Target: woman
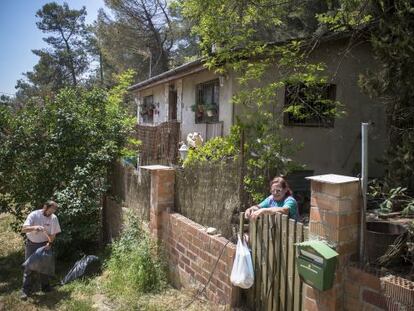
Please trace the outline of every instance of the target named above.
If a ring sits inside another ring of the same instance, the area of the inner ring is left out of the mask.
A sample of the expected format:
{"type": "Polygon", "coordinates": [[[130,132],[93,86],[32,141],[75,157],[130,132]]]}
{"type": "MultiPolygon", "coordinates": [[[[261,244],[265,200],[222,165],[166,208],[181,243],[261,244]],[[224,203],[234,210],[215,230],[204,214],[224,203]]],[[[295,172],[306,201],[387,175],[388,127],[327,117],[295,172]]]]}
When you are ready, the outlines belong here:
{"type": "Polygon", "coordinates": [[[298,210],[297,203],[288,184],[283,177],[275,177],[270,184],[270,189],[271,195],[261,202],[260,204],[252,206],[245,211],[245,218],[253,220],[262,215],[280,213],[288,215],[291,218],[298,220],[298,210]]]}

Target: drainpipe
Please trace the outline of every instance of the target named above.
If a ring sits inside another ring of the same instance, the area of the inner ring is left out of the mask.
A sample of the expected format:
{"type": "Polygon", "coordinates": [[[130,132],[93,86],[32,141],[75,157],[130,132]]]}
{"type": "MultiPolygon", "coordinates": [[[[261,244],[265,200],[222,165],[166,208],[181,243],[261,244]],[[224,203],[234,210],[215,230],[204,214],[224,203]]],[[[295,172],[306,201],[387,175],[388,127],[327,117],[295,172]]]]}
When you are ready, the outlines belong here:
{"type": "Polygon", "coordinates": [[[361,140],[362,144],[361,153],[361,184],[362,200],[361,221],[360,238],[361,236],[360,243],[360,262],[363,263],[365,262],[365,237],[366,223],[365,219],[367,202],[367,193],[368,171],[368,129],[369,123],[361,123],[361,140]]]}

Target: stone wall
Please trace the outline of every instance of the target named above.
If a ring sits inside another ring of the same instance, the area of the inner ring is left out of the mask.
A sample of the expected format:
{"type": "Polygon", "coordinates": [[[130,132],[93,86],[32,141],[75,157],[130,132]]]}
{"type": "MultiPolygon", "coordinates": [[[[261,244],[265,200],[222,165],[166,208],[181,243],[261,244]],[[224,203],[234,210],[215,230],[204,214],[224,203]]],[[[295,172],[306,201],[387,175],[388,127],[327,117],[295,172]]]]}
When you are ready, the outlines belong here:
{"type": "Polygon", "coordinates": [[[150,191],[150,176],[148,171],[143,171],[139,173],[133,166],[116,162],[113,165],[109,173],[108,179],[110,187],[102,202],[103,208],[102,214],[103,222],[103,240],[106,244],[118,237],[122,229],[123,217],[123,207],[133,209],[140,218],[145,221],[149,221],[150,191]]]}
{"type": "Polygon", "coordinates": [[[126,208],[134,209],[141,219],[149,222],[150,189],[150,176],[148,171],[143,170],[139,171],[130,165],[117,162],[114,165],[110,175],[110,194],[117,203],[126,208]]]}
{"type": "Polygon", "coordinates": [[[216,227],[223,236],[228,237],[232,236],[232,216],[241,208],[240,191],[240,167],[238,162],[228,162],[214,165],[208,164],[176,170],[176,182],[175,211],[204,226],[216,227]]]}

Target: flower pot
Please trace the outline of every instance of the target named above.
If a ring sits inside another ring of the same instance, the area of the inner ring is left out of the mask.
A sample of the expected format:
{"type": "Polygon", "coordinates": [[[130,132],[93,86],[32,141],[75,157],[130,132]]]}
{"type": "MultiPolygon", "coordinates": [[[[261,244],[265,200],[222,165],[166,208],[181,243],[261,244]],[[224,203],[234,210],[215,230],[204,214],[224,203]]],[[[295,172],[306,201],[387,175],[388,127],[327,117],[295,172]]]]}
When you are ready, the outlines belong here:
{"type": "Polygon", "coordinates": [[[207,110],[207,112],[206,112],[208,117],[212,117],[214,114],[214,110],[207,110]]]}

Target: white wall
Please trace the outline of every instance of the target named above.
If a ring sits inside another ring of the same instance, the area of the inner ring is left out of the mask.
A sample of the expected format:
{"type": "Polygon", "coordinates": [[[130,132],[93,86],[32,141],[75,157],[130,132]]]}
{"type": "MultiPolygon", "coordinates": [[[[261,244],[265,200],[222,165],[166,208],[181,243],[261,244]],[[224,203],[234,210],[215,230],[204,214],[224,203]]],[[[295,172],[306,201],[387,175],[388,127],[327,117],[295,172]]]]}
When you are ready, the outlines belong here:
{"type": "MultiPolygon", "coordinates": [[[[159,112],[154,114],[153,123],[148,125],[155,125],[160,123],[164,121],[167,113],[166,109],[164,91],[164,85],[159,85],[152,88],[146,89],[136,93],[139,102],[138,105],[144,102],[143,101],[144,97],[152,95],[154,104],[156,105],[156,110],[159,112]]],[[[138,123],[147,125],[148,123],[143,123],[142,118],[139,113],[139,105],[138,108],[138,123]]]]}
{"type": "MultiPolygon", "coordinates": [[[[159,110],[159,114],[154,115],[154,125],[168,120],[168,88],[170,84],[174,84],[177,91],[177,118],[181,125],[181,136],[183,140],[189,132],[200,132],[204,138],[218,135],[221,128],[221,124],[216,125],[203,123],[199,124],[195,124],[195,114],[190,107],[196,102],[196,86],[198,84],[219,78],[217,75],[204,69],[203,71],[175,80],[140,91],[136,92],[137,104],[142,103],[144,96],[154,95],[154,102],[159,110]]],[[[232,124],[233,109],[231,104],[232,90],[232,79],[224,77],[222,84],[219,89],[219,121],[223,121],[223,135],[228,135],[232,124]]],[[[138,122],[143,125],[142,120],[138,112],[138,122]]]]}
{"type": "MultiPolygon", "coordinates": [[[[188,133],[196,131],[201,133],[205,138],[207,133],[210,136],[213,131],[213,125],[208,125],[204,123],[200,124],[195,124],[195,114],[190,107],[196,103],[196,86],[201,83],[216,79],[218,79],[218,75],[208,71],[202,71],[202,72],[185,77],[182,80],[183,89],[182,98],[182,112],[181,117],[182,123],[181,127],[182,137],[186,137],[188,133]]],[[[223,121],[223,134],[228,136],[232,123],[232,106],[231,102],[232,92],[232,86],[231,79],[224,78],[223,84],[219,89],[219,121],[223,121]]]]}

